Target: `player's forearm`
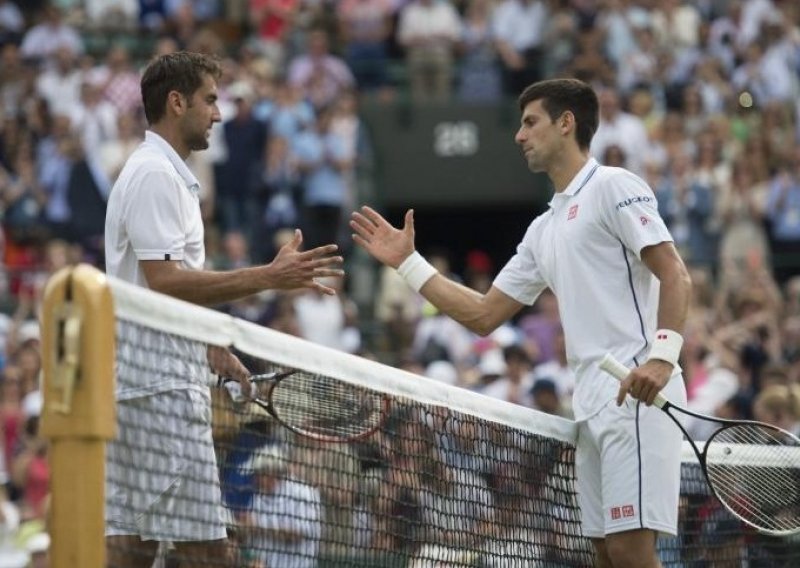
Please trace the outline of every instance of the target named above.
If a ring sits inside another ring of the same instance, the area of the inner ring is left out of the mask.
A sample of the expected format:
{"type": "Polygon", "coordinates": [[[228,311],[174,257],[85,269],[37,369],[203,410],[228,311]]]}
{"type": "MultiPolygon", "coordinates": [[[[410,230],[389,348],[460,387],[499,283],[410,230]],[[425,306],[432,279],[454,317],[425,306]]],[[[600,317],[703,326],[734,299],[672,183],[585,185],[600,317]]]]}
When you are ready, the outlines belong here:
{"type": "Polygon", "coordinates": [[[672,270],[660,280],[660,288],[658,318],[658,329],[669,329],[682,334],[686,320],[691,292],[691,279],[684,268],[672,270]]]}
{"type": "Polygon", "coordinates": [[[486,335],[495,329],[500,324],[492,322],[490,316],[484,304],[484,295],[463,285],[451,280],[440,274],[436,274],[424,284],[420,291],[423,296],[440,311],[479,335],[486,335]]]}
{"type": "Polygon", "coordinates": [[[154,290],[196,304],[209,306],[220,304],[239,299],[272,287],[272,280],[265,274],[267,267],[261,266],[230,271],[198,271],[179,269],[171,271],[167,274],[159,275],[152,280],[148,277],[148,285],[154,290]]]}

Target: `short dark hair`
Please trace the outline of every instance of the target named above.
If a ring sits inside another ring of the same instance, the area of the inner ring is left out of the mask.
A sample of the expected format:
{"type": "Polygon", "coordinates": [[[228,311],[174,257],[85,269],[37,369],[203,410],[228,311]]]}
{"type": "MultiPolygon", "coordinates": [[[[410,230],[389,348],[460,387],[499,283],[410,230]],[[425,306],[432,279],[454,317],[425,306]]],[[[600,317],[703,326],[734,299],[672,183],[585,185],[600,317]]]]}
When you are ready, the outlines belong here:
{"type": "Polygon", "coordinates": [[[581,149],[588,149],[592,139],[598,127],[599,117],[599,105],[597,95],[590,85],[577,79],[562,78],[541,81],[528,86],[519,97],[519,107],[522,112],[528,104],[537,100],[541,100],[543,106],[553,122],[565,112],[569,111],[574,115],[576,124],[576,141],[581,149]]]}
{"type": "Polygon", "coordinates": [[[205,76],[210,75],[217,80],[221,75],[221,68],[217,59],[211,56],[199,53],[181,51],[160,56],[150,62],[144,72],[141,81],[141,89],[145,115],[147,122],[151,125],[162,119],[165,115],[167,96],[172,91],[177,91],[189,99],[201,86],[205,76]]]}

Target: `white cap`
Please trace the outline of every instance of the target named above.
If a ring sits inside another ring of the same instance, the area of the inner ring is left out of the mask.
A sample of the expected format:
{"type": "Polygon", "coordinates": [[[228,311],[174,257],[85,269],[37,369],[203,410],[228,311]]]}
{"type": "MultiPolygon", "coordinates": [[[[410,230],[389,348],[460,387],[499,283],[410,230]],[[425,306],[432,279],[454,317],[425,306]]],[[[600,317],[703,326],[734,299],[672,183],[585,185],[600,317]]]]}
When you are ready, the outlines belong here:
{"type": "Polygon", "coordinates": [[[455,385],[458,381],[458,372],[455,366],[450,362],[442,360],[438,360],[430,363],[425,370],[425,376],[438,381],[451,385],[455,385]]]}
{"type": "Polygon", "coordinates": [[[40,416],[43,405],[43,396],[41,390],[33,390],[24,397],[21,405],[23,414],[27,418],[36,416],[40,416]]]}
{"type": "Polygon", "coordinates": [[[30,340],[40,340],[40,329],[38,321],[34,320],[26,320],[18,327],[17,335],[19,343],[23,343],[30,340]]]}
{"type": "Polygon", "coordinates": [[[249,102],[253,100],[255,92],[252,86],[247,81],[235,81],[228,89],[228,94],[231,100],[242,99],[249,102]]]}
{"type": "Polygon", "coordinates": [[[501,350],[496,348],[486,351],[481,357],[478,366],[481,375],[503,375],[506,371],[506,364],[501,350]]]}
{"type": "Polygon", "coordinates": [[[257,472],[263,471],[280,473],[286,470],[288,463],[288,459],[287,452],[277,444],[268,444],[256,450],[245,466],[246,470],[257,472]]]}

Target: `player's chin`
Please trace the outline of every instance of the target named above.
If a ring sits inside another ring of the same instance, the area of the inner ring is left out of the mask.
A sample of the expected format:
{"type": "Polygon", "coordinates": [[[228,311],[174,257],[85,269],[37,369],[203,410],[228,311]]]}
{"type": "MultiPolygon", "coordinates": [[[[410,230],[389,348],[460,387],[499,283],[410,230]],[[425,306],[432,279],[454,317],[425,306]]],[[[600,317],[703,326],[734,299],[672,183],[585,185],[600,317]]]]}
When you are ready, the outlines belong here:
{"type": "Polygon", "coordinates": [[[193,141],[189,148],[193,151],[199,151],[208,149],[209,145],[209,141],[204,138],[201,139],[199,138],[193,141]]]}

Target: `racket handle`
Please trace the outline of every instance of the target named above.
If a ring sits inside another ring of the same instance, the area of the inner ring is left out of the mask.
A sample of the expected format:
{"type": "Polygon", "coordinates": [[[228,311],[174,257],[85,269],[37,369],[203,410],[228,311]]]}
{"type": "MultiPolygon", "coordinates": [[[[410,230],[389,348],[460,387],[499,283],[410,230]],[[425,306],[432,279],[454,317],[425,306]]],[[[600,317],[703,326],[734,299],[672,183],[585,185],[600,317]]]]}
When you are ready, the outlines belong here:
{"type": "MultiPolygon", "coordinates": [[[[615,378],[620,382],[626,378],[631,370],[621,363],[610,353],[607,352],[599,364],[600,369],[606,372],[615,378]]],[[[668,401],[661,393],[658,393],[652,403],[659,408],[663,408],[668,401]]]]}

